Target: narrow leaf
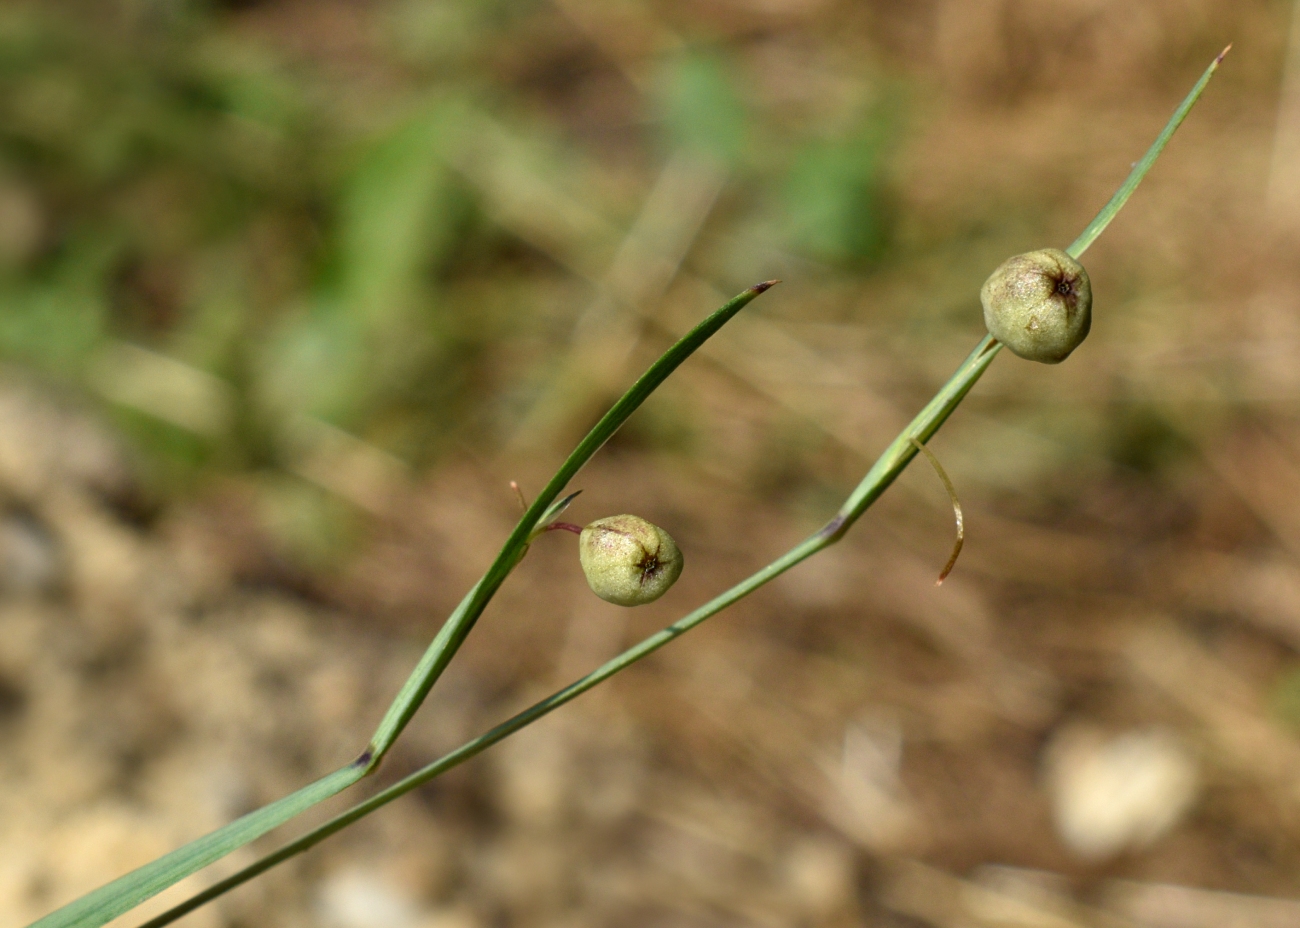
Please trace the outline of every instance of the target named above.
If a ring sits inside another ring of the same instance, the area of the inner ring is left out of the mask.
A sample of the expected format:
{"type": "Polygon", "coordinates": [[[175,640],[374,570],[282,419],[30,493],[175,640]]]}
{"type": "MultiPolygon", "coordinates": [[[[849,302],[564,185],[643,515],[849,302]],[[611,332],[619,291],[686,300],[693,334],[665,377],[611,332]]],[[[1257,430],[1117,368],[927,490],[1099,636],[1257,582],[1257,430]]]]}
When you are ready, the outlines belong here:
{"type": "Polygon", "coordinates": [[[1119,212],[1153,165],[1167,144],[1199,98],[1217,69],[1232,46],[1228,44],[1207,68],[1199,80],[1175,111],[1158,137],[1151,145],[1142,159],[1135,164],[1127,178],[1095,218],[1065,251],[1077,260],[1105,229],[1119,212]]]}
{"type": "MultiPolygon", "coordinates": [[[[809,557],[837,542],[897,477],[958,406],[999,352],[1001,344],[987,334],[935,395],[880,456],[834,517],[820,530],[753,575],[676,622],[638,643],[591,673],[342,814],[141,926],[145,928],[159,928],[311,847],[355,821],[478,754],[650,654],[809,557]]],[[[566,483],[656,385],[738,309],[772,284],[760,284],[725,305],[674,347],[624,396],[579,446],[521,520],[507,545],[524,541],[566,483]],[[650,386],[651,375],[682,346],[724,314],[728,314],[674,361],[650,386]]],[[[1195,102],[1228,49],[1224,50],[1201,78],[1154,143],[1111,200],[1068,250],[1076,258],[1093,242],[1127,200],[1195,102]]]]}
{"type": "Polygon", "coordinates": [[[707,317],[665,352],[620,398],[581,441],[523,515],[485,575],[444,624],[390,708],[371,741],[371,750],[376,764],[406,726],[473,627],[493,595],[523,555],[534,532],[553,503],[574,476],[672,372],[753,299],[779,281],[766,281],[747,289],[707,317]]]}
{"type": "Polygon", "coordinates": [[[582,491],[577,490],[550,506],[540,519],[538,524],[538,528],[534,530],[534,537],[561,516],[582,491]]]}
{"type": "Polygon", "coordinates": [[[366,768],[362,758],[282,799],[278,800],[149,863],[99,888],[33,923],[29,928],[97,928],[186,877],[261,836],[315,805],[335,795],[364,776],[366,768]]]}
{"type": "Polygon", "coordinates": [[[485,576],[472,588],[438,633],[382,721],[368,749],[354,763],[297,792],[190,843],[82,897],[32,924],[29,928],[98,928],[129,909],[349,786],[372,771],[420,705],[495,592],[526,551],[533,531],[545,515],[558,515],[573,497],[551,506],[573,476],[672,372],[749,302],[778,282],[769,280],[751,287],[711,314],[666,351],[609,410],[578,445],[523,516],[485,576]]]}

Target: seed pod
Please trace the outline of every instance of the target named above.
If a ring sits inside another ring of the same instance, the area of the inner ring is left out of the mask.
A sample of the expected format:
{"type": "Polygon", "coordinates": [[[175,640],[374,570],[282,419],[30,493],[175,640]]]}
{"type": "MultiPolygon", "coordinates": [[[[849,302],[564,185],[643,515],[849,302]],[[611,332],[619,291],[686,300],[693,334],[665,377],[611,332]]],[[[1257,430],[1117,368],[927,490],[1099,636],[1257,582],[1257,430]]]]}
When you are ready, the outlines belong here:
{"type": "Polygon", "coordinates": [[[580,562],[590,588],[601,599],[621,606],[635,606],[655,601],[675,583],[683,568],[683,557],[673,539],[662,529],[637,516],[624,514],[596,520],[582,530],[579,540],[580,562]]]}
{"type": "Polygon", "coordinates": [[[1090,329],[1092,296],[1088,275],[1080,264],[1064,252],[1050,248],[1019,255],[1007,260],[993,272],[984,284],[980,293],[987,330],[1018,357],[1047,363],[1060,363],[1084,340],[1090,329]]]}

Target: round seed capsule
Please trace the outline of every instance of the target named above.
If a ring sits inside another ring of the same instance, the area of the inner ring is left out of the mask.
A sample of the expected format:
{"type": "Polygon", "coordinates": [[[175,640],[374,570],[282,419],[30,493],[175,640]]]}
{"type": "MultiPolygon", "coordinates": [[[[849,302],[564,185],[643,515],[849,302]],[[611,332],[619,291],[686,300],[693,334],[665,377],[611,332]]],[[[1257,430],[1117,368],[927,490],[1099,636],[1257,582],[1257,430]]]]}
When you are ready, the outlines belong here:
{"type": "Polygon", "coordinates": [[[596,520],[582,530],[579,540],[580,563],[590,588],[601,599],[621,606],[635,606],[655,601],[675,583],[683,568],[683,556],[672,538],[662,529],[637,516],[624,514],[596,520]]]}
{"type": "Polygon", "coordinates": [[[1046,363],[1061,363],[1086,337],[1090,329],[1092,296],[1089,278],[1083,267],[1063,251],[1048,248],[1012,257],[996,269],[983,285],[980,293],[986,326],[992,335],[1019,357],[1046,363]]]}

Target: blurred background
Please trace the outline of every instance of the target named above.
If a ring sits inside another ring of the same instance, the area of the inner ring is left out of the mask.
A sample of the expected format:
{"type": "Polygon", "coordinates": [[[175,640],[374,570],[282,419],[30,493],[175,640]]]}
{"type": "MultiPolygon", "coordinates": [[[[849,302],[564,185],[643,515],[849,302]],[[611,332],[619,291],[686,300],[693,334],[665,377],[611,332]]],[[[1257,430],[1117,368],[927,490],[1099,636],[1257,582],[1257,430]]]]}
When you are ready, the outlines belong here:
{"type": "MultiPolygon", "coordinates": [[[[330,809],[428,762],[747,575],[818,527],[982,334],[977,288],[1007,255],[1070,242],[1112,193],[1205,66],[1230,41],[1234,51],[1139,193],[1086,257],[1096,299],[1092,338],[1060,368],[1001,357],[932,445],[963,496],[968,540],[952,578],[934,587],[954,532],[947,495],[927,467],[912,467],[845,541],[546,721],[188,919],[190,925],[409,928],[599,925],[1180,928],[1300,925],[1300,94],[1300,14],[1291,0],[225,0],[10,0],[0,5],[0,822],[0,926],[20,926],[105,881],[351,760],[446,614],[488,564],[519,513],[510,480],[534,494],[599,413],[676,335],[755,280],[783,279],[680,370],[579,477],[572,521],[634,511],[672,532],[687,555],[683,580],[657,604],[624,612],[587,592],[569,535],[544,537],[502,591],[377,778],[330,809]]],[[[255,858],[250,848],[180,887],[170,902],[255,858]]]]}

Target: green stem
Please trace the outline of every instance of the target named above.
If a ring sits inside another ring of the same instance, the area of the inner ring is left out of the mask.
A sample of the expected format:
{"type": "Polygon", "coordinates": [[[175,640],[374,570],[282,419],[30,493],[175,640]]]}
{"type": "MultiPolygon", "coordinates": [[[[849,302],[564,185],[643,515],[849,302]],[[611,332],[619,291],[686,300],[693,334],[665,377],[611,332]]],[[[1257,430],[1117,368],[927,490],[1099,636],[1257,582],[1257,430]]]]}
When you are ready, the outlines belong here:
{"type": "Polygon", "coordinates": [[[574,449],[520,520],[483,578],[475,585],[448,618],[387,711],[367,748],[354,762],[284,798],[197,839],[94,890],[33,923],[29,928],[97,928],[189,875],[223,857],[351,785],[374,770],[420,706],[503,581],[524,556],[539,524],[558,515],[572,497],[552,505],[569,481],[667,377],[740,310],[778,281],[767,281],[749,288],[712,313],[668,349],[619,399],[574,449]]]}
{"type": "Polygon", "coordinates": [[[1065,251],[1077,260],[1100,235],[1122,208],[1161,153],[1170,139],[1194,106],[1231,47],[1230,43],[1213,61],[1175,111],[1163,130],[1141,160],[1134,165],[1128,177],[1100,212],[1065,251]]]}
{"type": "MultiPolygon", "coordinates": [[[[360,818],[474,756],[650,654],[809,557],[838,541],[917,455],[917,443],[925,444],[951,415],[995,357],[1002,345],[987,334],[926,406],[887,448],[833,518],[822,528],[781,557],[695,611],[629,649],[586,676],[305,835],[148,922],[140,928],[159,928],[317,843],[360,818]]],[[[1067,250],[1076,260],[1093,243],[1127,201],[1194,104],[1229,49],[1224,48],[1178,108],[1150,148],[1104,208],[1067,250]]],[[[521,521],[510,541],[525,539],[540,513],[538,500],[521,521]]],[[[558,475],[546,491],[552,500],[564,486],[558,475]]],[[[479,591],[477,587],[465,601],[471,604],[479,591]]]]}
{"type": "MultiPolygon", "coordinates": [[[[889,446],[827,524],[750,577],[576,681],[455,750],[271,854],[143,924],[141,928],[159,928],[316,844],[388,803],[466,761],[656,651],[799,563],[839,541],[918,454],[917,446],[928,442],[963,400],[1003,347],[990,335],[985,335],[939,391],[889,446]]],[[[1131,196],[1192,108],[1227,53],[1226,47],[1205,71],[1148,150],[1098,215],[1066,250],[1077,259],[1084,254],[1131,196]]],[[[564,488],[553,481],[551,499],[564,488]]]]}
{"type": "Polygon", "coordinates": [[[669,349],[610,409],[575,448],[521,518],[488,571],[446,621],[382,719],[368,747],[368,772],[374,770],[408,723],[468,635],[497,590],[525,554],[538,525],[569,481],[673,371],[749,302],[778,282],[769,280],[744,291],[709,316],[669,349]]]}
{"type": "Polygon", "coordinates": [[[668,644],[804,560],[839,541],[876,498],[892,483],[917,453],[910,438],[928,438],[936,432],[995,358],[1000,345],[986,336],[933,399],[889,447],[827,525],[765,567],[676,622],[655,633],[587,675],[425,767],[283,847],[141,926],[155,928],[165,925],[282,862],[306,850],[355,821],[473,757],[512,734],[534,722],[668,644]]]}
{"type": "MultiPolygon", "coordinates": [[[[300,791],[145,866],[43,918],[30,928],[94,928],[289,818],[288,805],[321,794],[311,805],[371,772],[416,711],[505,578],[523,556],[540,520],[552,513],[549,507],[571,478],[669,374],[741,308],[771,285],[770,281],[747,290],[714,313],[669,350],[609,411],[574,451],[523,516],[488,571],[447,620],[381,722],[367,751],[353,764],[300,791]]],[[[838,541],[917,455],[916,442],[926,443],[960,403],[992,361],[1001,345],[987,335],[921,412],[888,447],[834,517],[822,529],[749,578],[579,680],[270,855],[145,924],[145,928],[157,928],[306,849],[354,821],[490,747],[667,644],[803,560],[838,541]]],[[[1066,251],[1078,259],[1124,205],[1205,88],[1227,49],[1212,63],[1110,201],[1066,251]]]]}

